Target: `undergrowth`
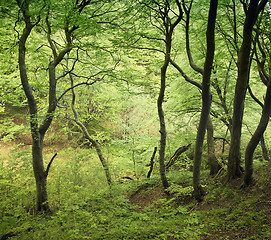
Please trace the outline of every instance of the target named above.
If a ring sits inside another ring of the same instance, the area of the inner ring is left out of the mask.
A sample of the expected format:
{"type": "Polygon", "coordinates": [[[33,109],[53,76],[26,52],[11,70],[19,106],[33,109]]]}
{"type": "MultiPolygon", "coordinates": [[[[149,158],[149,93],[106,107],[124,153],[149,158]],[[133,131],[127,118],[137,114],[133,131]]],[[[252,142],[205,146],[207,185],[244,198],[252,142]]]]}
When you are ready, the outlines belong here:
{"type": "MultiPolygon", "coordinates": [[[[187,171],[169,172],[168,177],[171,185],[168,191],[169,198],[163,198],[142,209],[138,206],[131,203],[129,197],[131,193],[137,193],[140,188],[144,187],[151,193],[155,188],[161,186],[159,177],[156,173],[149,179],[144,178],[132,181],[120,182],[118,177],[126,174],[122,168],[115,175],[115,183],[109,187],[106,182],[103,170],[93,150],[87,149],[76,150],[69,149],[59,152],[58,157],[54,162],[49,174],[48,183],[48,189],[49,201],[52,212],[47,214],[35,214],[35,187],[31,164],[31,152],[30,148],[21,149],[18,147],[12,150],[9,156],[1,159],[0,172],[0,196],[1,200],[0,213],[1,220],[0,227],[0,237],[12,239],[266,239],[270,238],[270,217],[266,215],[266,209],[259,208],[265,196],[263,190],[261,198],[251,192],[247,194],[242,190],[221,184],[218,180],[210,179],[207,172],[202,174],[202,182],[206,189],[207,194],[203,203],[199,204],[193,201],[191,184],[192,173],[187,171]]],[[[261,182],[258,182],[258,188],[266,188],[270,182],[267,175],[262,175],[261,182]]],[[[45,154],[45,161],[48,162],[52,154],[45,154]]],[[[117,171],[117,163],[111,162],[111,166],[117,171]]],[[[129,166],[133,169],[133,163],[129,166]]]]}

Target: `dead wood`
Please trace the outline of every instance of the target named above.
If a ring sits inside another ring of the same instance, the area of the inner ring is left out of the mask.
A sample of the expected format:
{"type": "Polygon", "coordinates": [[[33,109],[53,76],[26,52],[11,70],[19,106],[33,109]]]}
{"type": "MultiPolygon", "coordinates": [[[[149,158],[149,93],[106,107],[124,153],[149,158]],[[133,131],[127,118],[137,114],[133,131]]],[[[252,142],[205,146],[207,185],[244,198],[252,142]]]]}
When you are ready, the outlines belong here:
{"type": "Polygon", "coordinates": [[[166,169],[170,169],[168,168],[171,167],[175,162],[180,155],[184,152],[188,150],[191,145],[191,143],[185,146],[183,146],[177,149],[173,156],[171,157],[169,161],[166,165],[166,169]]]}

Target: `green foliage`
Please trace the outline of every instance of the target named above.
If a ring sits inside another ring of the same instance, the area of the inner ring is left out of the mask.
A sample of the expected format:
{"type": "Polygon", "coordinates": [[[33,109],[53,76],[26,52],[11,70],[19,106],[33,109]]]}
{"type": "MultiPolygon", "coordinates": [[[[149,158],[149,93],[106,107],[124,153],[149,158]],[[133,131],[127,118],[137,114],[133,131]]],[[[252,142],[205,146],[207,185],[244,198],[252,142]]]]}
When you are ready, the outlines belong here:
{"type": "Polygon", "coordinates": [[[15,148],[11,155],[11,160],[1,166],[1,199],[3,203],[1,206],[1,235],[11,232],[15,233],[14,239],[41,239],[80,239],[84,238],[97,239],[163,239],[170,236],[179,236],[179,238],[186,238],[197,236],[202,228],[198,215],[189,213],[188,209],[181,207],[175,209],[169,208],[167,203],[163,204],[165,208],[161,207],[158,213],[155,209],[150,208],[144,212],[139,212],[136,206],[131,205],[127,198],[127,192],[131,192],[140,185],[140,183],[122,184],[116,183],[109,188],[105,184],[105,176],[100,176],[101,170],[96,161],[90,160],[86,150],[77,153],[71,149],[59,153],[58,158],[66,160],[63,162],[56,159],[49,174],[48,187],[50,197],[50,203],[53,213],[48,215],[33,215],[34,201],[34,190],[33,175],[28,173],[31,172],[30,155],[29,149],[21,152],[15,148]],[[192,227],[196,231],[190,231],[192,227]],[[71,153],[74,157],[72,160],[71,153]]]}
{"type": "Polygon", "coordinates": [[[181,198],[181,199],[192,196],[193,191],[193,187],[191,186],[186,187],[182,187],[177,185],[171,185],[167,190],[170,194],[174,194],[177,198],[181,198]]]}
{"type": "MultiPolygon", "coordinates": [[[[70,87],[67,71],[67,63],[72,71],[76,84],[86,82],[92,86],[81,85],[75,89],[77,96],[76,104],[80,117],[93,137],[100,142],[115,182],[110,188],[105,185],[106,180],[103,169],[93,149],[67,148],[59,150],[48,175],[48,194],[52,214],[35,215],[35,186],[31,163],[31,150],[17,147],[7,156],[0,156],[0,237],[13,232],[13,239],[198,239],[202,238],[233,239],[233,231],[240,238],[270,239],[270,219],[265,208],[270,207],[267,191],[270,187],[270,178],[267,173],[255,172],[262,180],[254,194],[210,180],[204,171],[202,181],[207,190],[204,204],[195,205],[192,200],[192,173],[187,171],[192,164],[193,149],[183,153],[167,174],[171,185],[167,190],[171,198],[163,198],[143,209],[130,203],[129,195],[147,185],[150,191],[160,184],[157,152],[152,178],[145,180],[153,148],[158,145],[159,133],[156,104],[160,68],[163,57],[163,26],[157,13],[164,1],[92,1],[81,14],[75,10],[75,0],[45,1],[31,1],[30,10],[33,22],[40,13],[41,21],[35,26],[27,43],[26,62],[29,81],[38,105],[40,122],[45,119],[48,102],[48,64],[53,58],[47,42],[45,16],[50,7],[49,19],[51,23],[53,42],[59,51],[66,44],[63,38],[65,24],[78,27],[73,34],[73,48],[67,59],[56,68],[58,97],[70,87]],[[132,177],[135,181],[124,181],[122,177],[132,177]],[[244,234],[248,228],[250,234],[244,234]]],[[[237,40],[233,43],[232,33],[233,1],[224,1],[219,7],[216,40],[217,49],[212,77],[212,88],[213,98],[212,113],[216,136],[225,136],[227,122],[231,116],[234,89],[237,72],[236,61],[244,16],[241,3],[236,1],[237,23],[237,40]]],[[[170,65],[167,78],[167,90],[164,102],[168,137],[166,158],[170,158],[178,147],[191,143],[195,140],[201,106],[200,91],[183,80],[179,73],[170,65]]],[[[0,56],[1,60],[0,69],[0,112],[11,113],[25,107],[26,101],[20,82],[17,61],[18,31],[23,28],[22,20],[15,2],[0,0],[1,33],[0,56]]],[[[207,4],[200,1],[194,1],[191,16],[190,34],[192,55],[196,64],[202,67],[205,53],[205,35],[207,11],[207,4]]],[[[46,143],[58,143],[63,141],[61,132],[72,134],[78,133],[78,126],[71,126],[72,116],[69,110],[71,96],[69,91],[58,103],[59,108],[55,116],[60,127],[46,139],[46,143]]],[[[174,32],[172,55],[190,77],[200,83],[202,76],[191,70],[186,57],[184,29],[182,25],[174,32]]],[[[248,96],[245,111],[243,142],[245,144],[259,119],[261,109],[248,96]]],[[[3,115],[0,121],[0,135],[3,142],[13,141],[18,134],[25,134],[26,126],[15,124],[11,118],[3,115]]],[[[262,38],[266,51],[270,51],[270,19],[266,10],[262,17],[261,29],[267,37],[262,38]]],[[[250,85],[260,100],[263,95],[263,88],[259,83],[256,64],[252,63],[250,85]]],[[[171,13],[174,19],[176,1],[170,1],[171,13]]],[[[44,152],[45,166],[53,153],[44,152]]],[[[58,145],[48,150],[53,152],[58,145]]],[[[256,161],[257,168],[263,166],[256,161]]],[[[262,154],[258,150],[257,157],[262,154]]]]}
{"type": "MultiPolygon", "coordinates": [[[[250,234],[245,234],[246,239],[262,239],[271,237],[268,222],[269,217],[261,206],[268,207],[264,193],[269,186],[270,179],[267,171],[260,171],[258,185],[252,191],[261,191],[262,195],[256,195],[237,188],[230,188],[208,178],[207,172],[202,173],[207,194],[206,201],[202,203],[202,210],[193,211],[201,206],[190,201],[186,205],[184,200],[191,198],[192,192],[191,182],[193,173],[185,171],[179,172],[170,171],[169,178],[171,185],[168,189],[171,198],[163,198],[143,209],[131,204],[128,196],[146,187],[151,191],[161,184],[159,176],[154,174],[150,179],[146,179],[121,183],[115,182],[111,187],[107,187],[105,177],[94,150],[68,148],[58,153],[49,173],[48,185],[49,201],[53,213],[34,215],[35,193],[35,187],[31,164],[31,152],[29,148],[16,147],[10,153],[8,157],[1,157],[0,174],[0,188],[1,204],[0,208],[1,220],[0,236],[13,232],[13,239],[147,239],[199,239],[203,237],[217,237],[217,239],[225,239],[226,234],[231,239],[235,236],[241,236],[248,230],[250,234]]],[[[114,168],[115,174],[122,176],[124,169],[114,168]]],[[[257,162],[257,172],[266,163],[257,162]]],[[[121,158],[114,158],[115,162],[120,161],[119,166],[125,163],[121,158]]],[[[45,153],[45,162],[48,162],[51,153],[45,153]]],[[[111,151],[116,147],[116,143],[107,148],[111,151]]],[[[115,154],[120,152],[115,150],[115,154]]],[[[267,164],[264,169],[268,168],[267,164]]]]}
{"type": "MultiPolygon", "coordinates": [[[[14,118],[4,117],[4,118],[0,120],[0,137],[3,142],[8,142],[14,140],[19,134],[21,135],[28,132],[28,131],[27,127],[23,124],[18,124],[14,123],[14,118]]],[[[5,116],[4,114],[3,116],[5,116]]]]}

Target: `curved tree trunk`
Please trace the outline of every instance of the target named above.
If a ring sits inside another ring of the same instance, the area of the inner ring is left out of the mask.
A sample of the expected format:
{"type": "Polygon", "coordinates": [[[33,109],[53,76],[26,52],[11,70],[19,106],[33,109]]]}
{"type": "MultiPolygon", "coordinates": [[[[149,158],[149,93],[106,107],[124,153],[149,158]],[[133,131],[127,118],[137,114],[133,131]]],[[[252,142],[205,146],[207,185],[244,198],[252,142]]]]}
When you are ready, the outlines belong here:
{"type": "MultiPolygon", "coordinates": [[[[210,174],[213,175],[218,172],[218,171],[221,167],[215,156],[215,151],[213,135],[213,125],[210,117],[208,118],[207,127],[207,133],[208,155],[208,161],[210,168],[210,174]]],[[[189,5],[189,7],[184,7],[184,8],[186,15],[185,27],[186,41],[186,51],[189,62],[190,65],[193,70],[199,73],[203,76],[204,74],[204,68],[197,66],[193,60],[190,48],[189,25],[190,27],[190,12],[192,8],[193,1],[191,1],[189,5]]],[[[198,88],[202,90],[202,84],[188,77],[184,72],[179,65],[175,63],[171,58],[170,60],[171,64],[176,68],[186,81],[190,83],[198,88]]],[[[184,2],[182,6],[185,6],[184,2]]]]}
{"type": "Polygon", "coordinates": [[[253,165],[253,155],[256,147],[263,136],[264,131],[265,131],[268,124],[271,112],[271,77],[266,91],[266,93],[265,100],[260,121],[256,130],[250,140],[247,146],[245,154],[245,168],[244,185],[247,186],[252,183],[253,165]]]}
{"type": "MultiPolygon", "coordinates": [[[[217,173],[221,167],[221,166],[216,157],[215,154],[214,140],[213,133],[213,125],[210,116],[208,117],[207,126],[207,134],[208,154],[208,161],[210,168],[210,175],[213,175],[217,173]]],[[[185,80],[198,88],[202,90],[202,84],[195,81],[189,78],[180,67],[179,65],[175,63],[172,59],[170,59],[170,63],[177,69],[184,78],[185,80]]],[[[191,59],[191,55],[190,53],[190,57],[191,59]]]]}
{"type": "Polygon", "coordinates": [[[107,183],[110,185],[112,182],[111,176],[107,162],[104,157],[101,150],[100,144],[96,140],[92,138],[84,124],[79,120],[78,114],[75,108],[75,93],[73,87],[73,78],[71,74],[69,74],[71,82],[72,92],[72,102],[71,107],[74,114],[75,120],[75,121],[77,124],[81,129],[85,136],[92,144],[94,146],[101,163],[105,172],[107,183]]]}
{"type": "Polygon", "coordinates": [[[161,69],[160,89],[158,98],[157,103],[158,112],[160,127],[160,142],[159,157],[160,173],[161,179],[164,189],[168,188],[169,184],[166,177],[165,157],[166,141],[166,128],[163,108],[163,104],[166,85],[166,75],[170,60],[170,56],[172,44],[172,37],[174,29],[180,22],[183,16],[181,5],[179,1],[176,1],[177,6],[179,11],[179,15],[173,23],[171,23],[171,19],[169,15],[169,5],[166,3],[164,8],[159,7],[159,14],[162,19],[164,28],[165,40],[165,47],[166,49],[164,63],[161,69]]]}
{"type": "Polygon", "coordinates": [[[26,50],[26,42],[34,26],[31,22],[29,14],[29,2],[27,1],[23,3],[18,0],[18,4],[24,16],[25,26],[22,34],[19,40],[19,66],[21,82],[25,93],[28,100],[28,104],[30,113],[30,119],[32,142],[32,163],[36,184],[36,207],[37,211],[49,211],[49,208],[47,194],[47,176],[46,172],[44,168],[42,152],[43,148],[43,135],[40,134],[39,129],[37,115],[37,104],[35,99],[30,85],[28,80],[26,64],[25,60],[26,50]]]}
{"type": "Polygon", "coordinates": [[[166,177],[165,159],[166,139],[166,134],[167,136],[165,122],[164,113],[162,105],[163,103],[165,90],[166,74],[167,69],[169,62],[169,52],[165,58],[164,64],[161,69],[161,76],[160,89],[159,96],[157,102],[158,111],[160,126],[160,131],[159,129],[160,135],[160,143],[159,156],[160,174],[162,183],[164,188],[168,188],[169,184],[166,177]]]}
{"type": "Polygon", "coordinates": [[[193,178],[194,196],[196,200],[201,201],[204,194],[203,190],[200,184],[200,175],[202,152],[202,148],[210,110],[211,103],[210,82],[211,73],[213,62],[215,47],[214,34],[217,9],[218,0],[211,0],[210,4],[207,30],[206,34],[207,42],[207,49],[204,67],[204,71],[202,83],[202,108],[199,126],[198,129],[196,142],[195,149],[194,166],[193,173],[193,178]]]}
{"type": "Polygon", "coordinates": [[[243,31],[243,40],[238,56],[238,73],[237,82],[235,88],[234,105],[232,121],[232,126],[231,143],[229,152],[228,165],[227,179],[228,181],[233,178],[240,177],[242,173],[241,170],[240,161],[241,155],[240,151],[241,137],[241,132],[243,116],[244,108],[244,102],[248,85],[249,80],[250,64],[250,56],[252,39],[252,35],[253,27],[256,21],[259,11],[258,4],[260,0],[254,0],[250,2],[248,9],[243,31]]]}
{"type": "Polygon", "coordinates": [[[56,92],[56,82],[55,68],[63,59],[66,54],[71,50],[71,35],[74,28],[70,29],[65,28],[67,44],[68,45],[57,53],[55,46],[51,38],[51,27],[47,18],[46,17],[47,31],[47,39],[53,53],[54,58],[49,64],[49,101],[47,113],[41,125],[39,127],[37,102],[33,94],[32,89],[28,80],[26,62],[25,63],[26,47],[26,42],[32,30],[40,21],[40,16],[36,16],[35,23],[32,24],[29,7],[29,1],[17,0],[17,3],[23,15],[25,26],[19,39],[19,65],[21,82],[28,101],[28,105],[30,114],[30,121],[32,141],[32,163],[36,184],[36,205],[37,211],[50,211],[48,203],[47,192],[47,178],[50,166],[54,158],[50,161],[45,171],[43,159],[43,142],[45,134],[50,126],[53,119],[55,110],[57,105],[56,92]]]}

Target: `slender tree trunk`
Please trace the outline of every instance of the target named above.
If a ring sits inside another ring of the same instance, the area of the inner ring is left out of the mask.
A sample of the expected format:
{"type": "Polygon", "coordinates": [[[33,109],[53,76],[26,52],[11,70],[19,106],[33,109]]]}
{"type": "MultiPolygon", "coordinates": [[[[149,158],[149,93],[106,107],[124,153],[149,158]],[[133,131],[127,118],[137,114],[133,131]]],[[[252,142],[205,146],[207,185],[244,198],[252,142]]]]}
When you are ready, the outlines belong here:
{"type": "MultiPolygon", "coordinates": [[[[208,118],[207,127],[207,134],[208,156],[208,160],[210,168],[210,173],[212,176],[217,170],[216,169],[222,168],[221,167],[215,156],[215,151],[213,135],[213,125],[210,117],[208,118]]],[[[185,8],[186,16],[185,32],[186,34],[186,50],[189,61],[189,63],[192,69],[199,73],[203,76],[204,74],[204,68],[202,68],[196,65],[193,60],[190,48],[189,25],[190,27],[190,12],[192,8],[193,1],[191,1],[188,8],[185,8]]],[[[178,65],[171,59],[170,61],[173,66],[179,71],[186,81],[192,84],[202,90],[202,84],[188,77],[178,65]]],[[[219,96],[220,97],[221,95],[221,90],[219,96]]]]}
{"type": "Polygon", "coordinates": [[[32,148],[33,164],[33,168],[35,177],[36,185],[36,207],[38,212],[45,211],[50,211],[48,203],[47,190],[47,174],[48,174],[45,170],[43,162],[43,138],[38,132],[38,136],[32,137],[32,148]]]}
{"type": "Polygon", "coordinates": [[[267,147],[266,146],[264,137],[263,135],[260,141],[261,146],[264,159],[267,161],[270,161],[270,159],[267,147]]]}
{"type": "MultiPolygon", "coordinates": [[[[101,150],[100,144],[96,140],[92,138],[84,124],[79,120],[78,114],[75,108],[75,93],[73,88],[72,89],[72,94],[73,94],[71,107],[74,114],[75,120],[75,121],[77,124],[81,129],[85,136],[92,144],[94,146],[101,163],[105,172],[107,183],[110,185],[112,182],[111,176],[107,162],[104,157],[101,150]]],[[[69,74],[71,82],[71,87],[73,87],[73,82],[73,78],[71,74],[69,74]]]]}
{"type": "Polygon", "coordinates": [[[176,4],[174,8],[175,10],[178,9],[178,15],[176,11],[174,17],[169,13],[173,12],[173,9],[170,9],[171,5],[168,1],[164,2],[164,6],[159,3],[154,1],[154,4],[156,4],[157,10],[149,6],[149,8],[152,12],[154,9],[154,14],[157,14],[158,19],[160,19],[161,29],[164,35],[165,39],[164,44],[165,42],[165,56],[163,65],[161,68],[160,89],[159,94],[157,101],[158,114],[159,118],[160,128],[159,133],[160,131],[160,140],[159,157],[160,173],[161,179],[164,189],[168,188],[169,184],[166,177],[165,159],[166,139],[167,134],[166,131],[165,119],[164,115],[163,106],[164,97],[166,86],[166,76],[167,70],[170,60],[170,56],[172,44],[172,37],[174,29],[180,22],[182,20],[183,14],[181,3],[179,0],[176,0],[174,4],[176,4]]]}
{"type": "Polygon", "coordinates": [[[268,124],[271,112],[271,77],[266,91],[265,102],[263,107],[262,114],[260,121],[256,130],[250,140],[247,146],[245,154],[245,168],[244,185],[247,186],[252,183],[253,165],[253,155],[256,147],[263,136],[264,131],[265,131],[268,124]]]}
{"type": "Polygon", "coordinates": [[[216,175],[222,167],[220,163],[218,161],[215,155],[215,150],[213,132],[213,125],[210,116],[210,114],[207,121],[207,136],[208,154],[208,162],[210,170],[210,175],[216,175]]]}
{"type": "Polygon", "coordinates": [[[30,120],[32,140],[32,163],[36,184],[36,207],[37,211],[49,211],[49,208],[47,194],[47,175],[45,169],[44,169],[42,152],[43,148],[43,136],[40,135],[38,124],[37,113],[37,106],[36,101],[33,95],[32,90],[29,83],[26,68],[25,58],[26,52],[26,42],[34,26],[30,21],[29,10],[29,2],[23,2],[25,3],[18,2],[22,11],[24,16],[25,26],[24,30],[19,40],[19,62],[20,76],[23,88],[25,93],[28,100],[28,104],[30,113],[30,120]]]}
{"type": "Polygon", "coordinates": [[[163,103],[165,90],[166,74],[167,69],[169,62],[169,57],[168,53],[165,58],[164,64],[163,65],[161,69],[161,75],[160,90],[158,99],[157,103],[158,111],[160,126],[160,143],[159,156],[160,174],[162,183],[164,188],[168,188],[169,184],[166,177],[165,159],[166,139],[166,134],[167,136],[165,122],[164,113],[162,105],[163,103]]]}
{"type": "MultiPolygon", "coordinates": [[[[80,127],[82,130],[87,139],[90,141],[95,148],[96,151],[102,165],[106,176],[106,179],[109,186],[112,182],[111,175],[109,169],[109,167],[104,157],[103,156],[100,146],[100,145],[97,141],[92,138],[88,132],[87,128],[81,122],[77,117],[75,120],[75,121],[80,127]]],[[[76,111],[74,107],[73,109],[74,113],[76,111]]]]}
{"type": "Polygon", "coordinates": [[[207,30],[206,34],[207,42],[207,49],[204,67],[204,71],[202,83],[202,108],[199,126],[198,129],[196,143],[195,148],[194,165],[193,174],[193,178],[194,196],[196,200],[201,201],[204,194],[203,190],[200,184],[200,175],[202,152],[202,148],[210,110],[211,102],[210,84],[210,80],[213,62],[215,47],[214,34],[217,9],[218,0],[211,0],[210,4],[207,30]]]}
{"type": "MultiPolygon", "coordinates": [[[[47,178],[50,167],[55,156],[52,158],[45,171],[43,159],[43,142],[45,134],[52,122],[57,104],[56,93],[56,85],[57,83],[55,69],[57,66],[63,59],[66,54],[72,50],[72,38],[71,36],[73,32],[78,27],[73,26],[69,30],[67,25],[64,27],[67,46],[61,50],[57,51],[55,42],[51,38],[51,27],[49,21],[49,12],[47,12],[46,22],[47,28],[47,39],[53,55],[53,60],[50,62],[48,67],[49,71],[49,103],[46,115],[41,125],[39,127],[38,116],[38,112],[37,103],[28,80],[26,62],[25,64],[26,46],[27,40],[33,28],[40,22],[41,16],[37,15],[32,19],[34,23],[31,22],[31,17],[29,7],[31,1],[17,0],[17,3],[23,16],[23,20],[25,24],[24,28],[19,38],[19,65],[21,82],[28,101],[30,116],[30,121],[32,140],[32,162],[36,183],[37,195],[36,199],[37,203],[37,211],[50,211],[47,196],[47,178]]],[[[80,13],[84,7],[89,4],[84,2],[80,6],[80,13]]],[[[45,3],[41,10],[45,7],[45,3]]]]}
{"type": "Polygon", "coordinates": [[[232,121],[232,126],[231,143],[229,152],[227,177],[228,181],[233,178],[240,177],[242,173],[241,170],[240,161],[241,155],[240,151],[241,137],[241,132],[243,116],[244,108],[244,102],[248,85],[249,80],[250,64],[250,56],[252,39],[252,35],[253,27],[257,18],[258,12],[258,6],[259,0],[252,0],[249,5],[243,31],[243,40],[238,56],[238,63],[237,61],[238,69],[238,73],[237,82],[235,88],[234,105],[232,121]]]}

